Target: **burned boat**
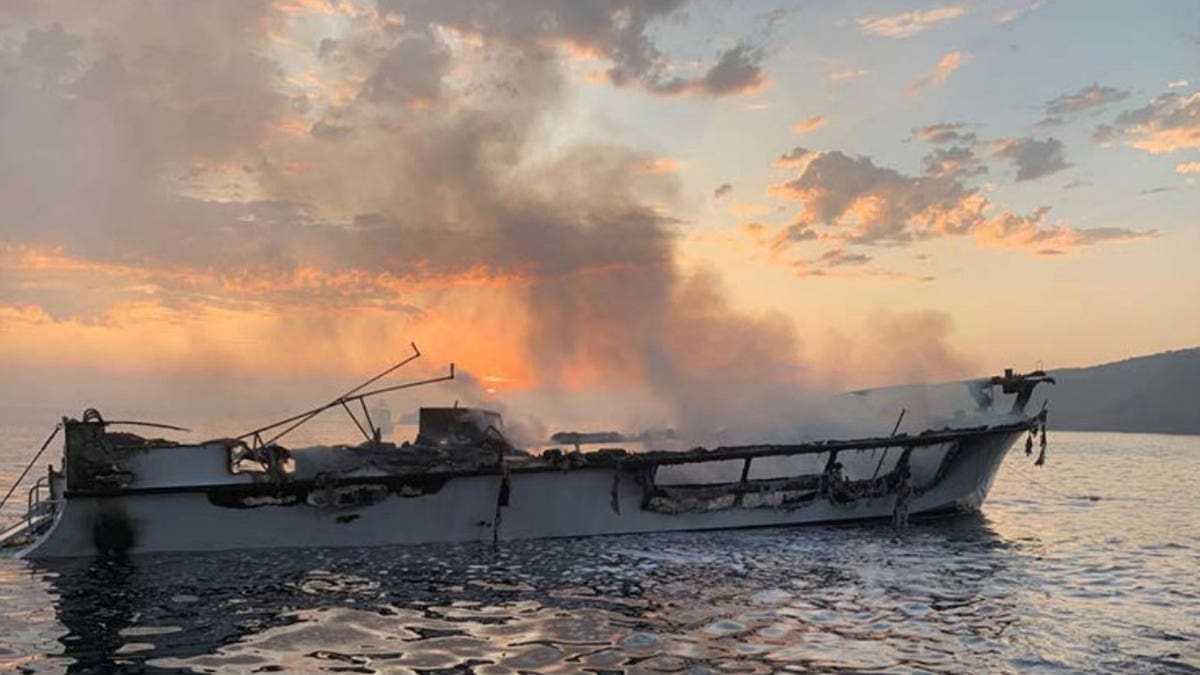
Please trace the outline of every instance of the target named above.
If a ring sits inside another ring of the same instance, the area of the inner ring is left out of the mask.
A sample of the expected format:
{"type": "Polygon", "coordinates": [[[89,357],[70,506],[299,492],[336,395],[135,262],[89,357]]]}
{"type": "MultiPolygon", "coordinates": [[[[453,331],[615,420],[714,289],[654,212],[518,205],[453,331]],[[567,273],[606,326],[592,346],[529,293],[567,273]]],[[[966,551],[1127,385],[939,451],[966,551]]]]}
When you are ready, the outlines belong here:
{"type": "Polygon", "coordinates": [[[116,430],[129,422],[107,420],[95,409],[59,424],[64,436],[62,460],[28,489],[26,515],[0,538],[21,557],[40,558],[284,547],[325,547],[464,542],[791,525],[872,519],[906,520],[908,515],[979,509],[1005,456],[1016,440],[1028,433],[1027,452],[1038,433],[1044,448],[1046,412],[1025,413],[1035,385],[1053,380],[1040,371],[1024,375],[1012,373],[970,384],[986,424],[872,438],[632,452],[612,445],[628,439],[618,434],[565,433],[554,436],[559,446],[531,452],[514,447],[506,438],[500,414],[470,407],[421,408],[417,438],[399,445],[382,441],[363,400],[378,393],[452,379],[453,365],[448,376],[359,393],[409,359],[324,406],[236,437],[186,444],[116,430]],[[361,444],[287,449],[278,442],[287,432],[334,406],[345,408],[365,435],[361,444]],[[994,387],[1014,398],[1008,411],[994,411],[994,387]],[[363,404],[359,415],[349,406],[363,404]]]}

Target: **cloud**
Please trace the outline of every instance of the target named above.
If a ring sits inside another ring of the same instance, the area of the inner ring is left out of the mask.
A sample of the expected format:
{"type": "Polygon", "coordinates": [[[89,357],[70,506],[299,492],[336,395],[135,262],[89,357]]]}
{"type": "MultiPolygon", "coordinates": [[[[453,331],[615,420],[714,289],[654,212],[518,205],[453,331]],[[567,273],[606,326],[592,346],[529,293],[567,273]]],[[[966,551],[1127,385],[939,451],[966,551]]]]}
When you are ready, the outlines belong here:
{"type": "Polygon", "coordinates": [[[958,146],[954,146],[947,148],[936,148],[922,158],[926,174],[932,176],[956,176],[963,177],[986,173],[988,169],[977,155],[972,147],[958,146]]]}
{"type": "Polygon", "coordinates": [[[910,95],[918,95],[930,89],[940,86],[958,69],[965,63],[967,56],[963,51],[954,51],[943,55],[928,74],[912,84],[909,89],[910,95]]]}
{"type": "Polygon", "coordinates": [[[967,125],[961,123],[938,123],[931,125],[912,129],[912,137],[936,144],[958,143],[973,144],[977,139],[976,134],[962,131],[967,125]]]}
{"type": "Polygon", "coordinates": [[[839,268],[860,268],[872,260],[871,256],[859,253],[848,252],[839,248],[834,248],[826,251],[815,258],[793,261],[791,265],[796,274],[803,277],[817,277],[826,276],[839,268]]]}
{"type": "Polygon", "coordinates": [[[340,44],[338,40],[333,38],[324,38],[318,43],[317,58],[323,60],[331,57],[338,51],[340,44]]]}
{"type": "MultiPolygon", "coordinates": [[[[803,211],[797,222],[807,228],[822,225],[841,230],[850,230],[841,236],[847,241],[860,243],[903,242],[933,234],[927,231],[930,223],[925,214],[951,212],[960,207],[972,194],[960,182],[947,178],[910,178],[890,169],[878,167],[867,157],[849,157],[839,151],[816,153],[797,178],[773,188],[774,194],[803,203],[803,211]]],[[[951,219],[945,218],[938,221],[946,224],[953,223],[951,219]]]]}
{"type": "Polygon", "coordinates": [[[1041,207],[1026,215],[1000,210],[977,189],[966,185],[958,175],[908,176],[892,169],[877,166],[868,157],[851,157],[839,151],[815,153],[796,178],[772,188],[775,195],[801,202],[803,209],[792,228],[825,229],[829,237],[860,244],[901,244],[938,237],[970,236],[983,246],[1038,251],[1049,248],[1066,249],[1106,242],[1128,240],[1151,236],[1156,233],[1117,228],[1073,228],[1062,224],[1045,222],[1049,207],[1041,207]]]}
{"type": "Polygon", "coordinates": [[[826,116],[817,115],[805,119],[793,125],[792,130],[795,133],[801,135],[806,134],[826,125],[829,122],[826,116]]]}
{"type": "Polygon", "coordinates": [[[805,226],[794,224],[775,231],[763,223],[755,222],[750,222],[739,225],[739,230],[744,234],[757,246],[768,250],[770,257],[774,260],[778,260],[778,254],[785,253],[791,244],[807,241],[817,240],[819,236],[814,230],[805,226]]]}
{"type": "Polygon", "coordinates": [[[822,254],[817,260],[829,267],[852,266],[862,265],[872,260],[871,256],[858,253],[851,253],[841,249],[832,249],[822,254]]]}
{"type": "MultiPolygon", "coordinates": [[[[718,53],[717,61],[702,74],[692,77],[657,75],[652,81],[644,82],[646,89],[653,93],[672,96],[696,96],[716,98],[755,93],[762,90],[767,84],[767,78],[761,66],[765,53],[763,49],[746,43],[741,43],[718,53]]],[[[753,104],[750,109],[761,109],[769,106],[765,104],[753,104]]]]}
{"type": "Polygon", "coordinates": [[[964,132],[965,125],[961,123],[937,123],[913,129],[911,138],[919,139],[940,146],[955,144],[950,147],[938,147],[922,158],[927,175],[964,178],[985,173],[989,170],[977,152],[978,148],[990,149],[991,157],[1009,160],[1017,167],[1016,181],[1020,182],[1035,179],[1072,166],[1065,160],[1063,142],[1053,138],[1040,141],[1032,138],[1003,139],[982,141],[974,133],[964,132]]]}
{"type": "Polygon", "coordinates": [[[378,0],[380,14],[397,19],[405,29],[439,26],[491,41],[504,42],[525,50],[537,50],[549,45],[611,61],[606,74],[612,85],[622,87],[637,84],[649,92],[670,95],[685,94],[718,97],[758,91],[767,81],[760,65],[764,55],[762,48],[743,42],[718,53],[716,62],[696,77],[683,77],[675,74],[675,65],[650,37],[651,25],[681,12],[687,0],[615,0],[611,2],[592,3],[569,0],[517,0],[505,3],[502,9],[491,4],[453,0],[442,2],[414,2],[410,0],[378,0]]]}
{"type": "Polygon", "coordinates": [[[720,199],[727,196],[733,192],[733,186],[729,183],[723,183],[716,187],[713,194],[714,199],[720,199]]]}
{"type": "Polygon", "coordinates": [[[809,241],[818,239],[819,235],[811,228],[800,225],[795,224],[787,226],[783,231],[783,237],[785,241],[792,242],[809,241]]]}
{"type": "Polygon", "coordinates": [[[409,2],[405,0],[379,0],[377,4],[381,16],[397,18],[407,30],[434,25],[453,29],[467,35],[476,35],[486,40],[509,44],[523,50],[540,48],[547,44],[573,47],[612,60],[608,74],[617,87],[637,82],[652,90],[669,69],[670,62],[647,35],[650,24],[677,12],[685,3],[681,0],[667,0],[662,2],[620,1],[604,5],[572,2],[568,0],[517,0],[505,5],[502,12],[495,6],[469,2],[409,2]]]}
{"type": "Polygon", "coordinates": [[[410,104],[431,102],[439,96],[443,79],[451,64],[451,55],[448,47],[432,34],[405,35],[393,45],[378,62],[374,71],[363,84],[358,96],[373,103],[399,103],[410,104]]]}
{"type": "Polygon", "coordinates": [[[1037,10],[1045,4],[1047,0],[1032,0],[1021,6],[1003,11],[994,18],[997,24],[1006,24],[1014,21],[1024,15],[1037,10]]]}
{"type": "Polygon", "coordinates": [[[874,257],[858,252],[851,252],[841,248],[832,248],[812,258],[793,260],[786,263],[797,276],[808,278],[869,279],[888,281],[910,281],[926,282],[936,280],[932,275],[916,275],[872,268],[868,266],[874,257]]]}
{"type": "Polygon", "coordinates": [[[34,72],[53,81],[72,72],[79,64],[77,54],[85,42],[81,37],[67,33],[62,24],[56,23],[46,29],[30,28],[26,34],[24,41],[20,48],[20,56],[34,72]]]}
{"type": "Polygon", "coordinates": [[[637,161],[634,167],[637,172],[647,174],[665,174],[678,173],[680,166],[680,162],[676,159],[668,157],[664,158],[650,158],[637,161]]]}
{"type": "Polygon", "coordinates": [[[783,154],[774,162],[774,166],[781,168],[799,168],[805,166],[807,162],[816,157],[818,154],[800,146],[796,146],[791,150],[783,154]]]}
{"type": "MultiPolygon", "coordinates": [[[[149,7],[145,11],[113,12],[120,19],[101,32],[123,35],[126,39],[90,41],[74,37],[65,23],[47,32],[29,27],[18,52],[6,54],[0,85],[6,92],[3,126],[5,152],[0,157],[0,173],[14,177],[0,182],[0,195],[13,219],[0,225],[0,239],[61,244],[111,260],[152,247],[187,249],[193,238],[203,238],[207,225],[199,222],[201,208],[179,197],[167,175],[170,169],[234,158],[251,151],[289,109],[289,97],[281,93],[277,67],[261,55],[266,39],[242,28],[267,22],[265,6],[229,1],[202,8],[195,5],[149,7]]],[[[70,18],[71,8],[65,4],[52,7],[31,5],[34,12],[64,12],[67,16],[35,16],[32,21],[70,18]]]]}
{"type": "Polygon", "coordinates": [[[1018,182],[1032,180],[1073,166],[1064,159],[1064,147],[1061,141],[1051,138],[1041,141],[1030,138],[1002,139],[995,142],[995,156],[1011,160],[1017,168],[1016,178],[1018,182]]]}
{"type": "Polygon", "coordinates": [[[1129,95],[1128,91],[1100,85],[1094,82],[1089,86],[1085,87],[1074,93],[1062,95],[1046,103],[1045,110],[1048,115],[1071,115],[1126,99],[1129,95]]]}
{"type": "Polygon", "coordinates": [[[1146,106],[1120,113],[1111,124],[1099,126],[1094,134],[1095,141],[1102,143],[1122,141],[1131,146],[1155,154],[1174,152],[1187,149],[1200,149],[1200,91],[1190,95],[1174,92],[1168,92],[1153,98],[1146,106]]]}
{"type": "Polygon", "coordinates": [[[330,140],[334,141],[344,139],[351,135],[353,131],[352,127],[329,122],[323,119],[314,123],[310,129],[310,133],[314,138],[330,140]]]}
{"type": "Polygon", "coordinates": [[[759,90],[766,84],[766,79],[762,71],[761,64],[764,50],[742,43],[721,53],[716,64],[707,71],[704,76],[687,87],[687,91],[700,91],[707,95],[719,97],[749,93],[759,90]]]}
{"type": "Polygon", "coordinates": [[[832,87],[840,86],[860,79],[868,75],[869,71],[857,68],[841,68],[829,71],[826,75],[826,85],[832,87]]]}
{"type": "Polygon", "coordinates": [[[1200,161],[1181,163],[1176,165],[1175,169],[1177,173],[1182,174],[1200,173],[1200,161]]]}
{"type": "Polygon", "coordinates": [[[1024,250],[1040,255],[1059,255],[1071,249],[1107,243],[1125,242],[1158,236],[1157,230],[1136,231],[1124,228],[1107,227],[1089,228],[1076,228],[1060,225],[1051,225],[1044,222],[1050,207],[1040,207],[1031,214],[1021,215],[1005,212],[981,222],[972,235],[980,244],[999,248],[1024,250]]]}
{"type": "Polygon", "coordinates": [[[1085,112],[1100,108],[1128,98],[1129,94],[1128,90],[1122,90],[1107,86],[1102,86],[1095,82],[1090,85],[1072,93],[1061,95],[1047,102],[1044,108],[1045,116],[1038,124],[1042,126],[1051,126],[1064,123],[1068,120],[1085,112]]]}
{"type": "Polygon", "coordinates": [[[965,8],[957,5],[946,5],[923,11],[913,11],[887,16],[879,16],[873,15],[858,19],[857,22],[863,32],[872,35],[899,39],[911,37],[928,30],[943,22],[960,17],[965,13],[965,8]]]}
{"type": "Polygon", "coordinates": [[[401,296],[418,296],[418,285],[444,288],[479,282],[468,274],[453,278],[408,278],[386,273],[371,273],[361,269],[334,271],[313,267],[247,272],[225,272],[187,267],[148,266],[94,261],[42,246],[0,244],[0,261],[20,290],[8,290],[7,296],[38,304],[57,319],[78,318],[89,319],[114,303],[157,301],[174,308],[208,303],[230,308],[273,308],[345,310],[371,308],[415,316],[423,314],[418,306],[398,300],[401,296]],[[68,296],[46,293],[57,288],[76,289],[68,296]]]}
{"type": "Polygon", "coordinates": [[[1172,81],[1168,83],[1167,87],[1171,89],[1180,88],[1185,88],[1189,86],[1188,80],[1184,79],[1178,79],[1172,81]]]}

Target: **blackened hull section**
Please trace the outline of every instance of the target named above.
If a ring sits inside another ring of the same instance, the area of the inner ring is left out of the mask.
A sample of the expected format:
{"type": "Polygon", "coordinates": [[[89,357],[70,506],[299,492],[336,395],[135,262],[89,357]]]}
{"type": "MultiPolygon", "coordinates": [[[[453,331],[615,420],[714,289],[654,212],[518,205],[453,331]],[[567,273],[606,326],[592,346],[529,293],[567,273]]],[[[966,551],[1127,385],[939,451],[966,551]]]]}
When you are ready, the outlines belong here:
{"type": "MultiPolygon", "coordinates": [[[[352,499],[328,499],[316,494],[278,498],[263,496],[234,499],[216,497],[212,489],[67,499],[52,529],[22,554],[30,558],[260,548],[365,546],[525,539],[691,530],[779,526],[892,517],[896,501],[894,493],[859,497],[797,490],[793,500],[747,499],[673,512],[653,508],[647,502],[646,480],[637,471],[610,466],[564,471],[511,472],[504,491],[500,474],[454,477],[431,489],[393,489],[358,485],[352,499]]],[[[1006,452],[1022,431],[1009,429],[971,435],[943,445],[914,449],[911,460],[915,490],[909,504],[912,515],[954,509],[977,509],[985,499],[1006,452]]],[[[844,459],[852,482],[859,465],[869,466],[872,461],[847,455],[844,459]]]]}

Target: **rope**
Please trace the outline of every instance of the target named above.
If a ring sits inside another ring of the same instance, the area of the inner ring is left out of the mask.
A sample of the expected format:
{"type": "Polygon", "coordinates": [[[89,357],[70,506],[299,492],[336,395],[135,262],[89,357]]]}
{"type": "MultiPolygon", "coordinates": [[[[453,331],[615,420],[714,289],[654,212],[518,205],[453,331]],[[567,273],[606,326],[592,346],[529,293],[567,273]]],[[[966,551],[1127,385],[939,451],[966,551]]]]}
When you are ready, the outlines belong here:
{"type": "Polygon", "coordinates": [[[35,455],[28,464],[0,502],[0,508],[2,508],[25,477],[47,448],[63,425],[57,424],[52,432],[35,455]]]}
{"type": "Polygon", "coordinates": [[[1033,485],[1049,493],[1064,499],[1085,499],[1093,501],[1099,500],[1097,497],[1085,495],[1069,495],[1060,491],[1043,484],[1024,471],[1018,466],[1013,466],[1012,469],[1016,471],[1028,480],[1033,485]]]}

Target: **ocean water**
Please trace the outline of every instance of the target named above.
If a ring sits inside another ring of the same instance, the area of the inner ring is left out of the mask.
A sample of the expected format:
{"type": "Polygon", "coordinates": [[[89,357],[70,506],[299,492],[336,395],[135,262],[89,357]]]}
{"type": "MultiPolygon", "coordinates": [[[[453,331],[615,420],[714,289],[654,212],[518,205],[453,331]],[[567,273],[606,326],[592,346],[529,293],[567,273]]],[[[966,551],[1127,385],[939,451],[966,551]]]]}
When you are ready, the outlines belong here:
{"type": "MultiPolygon", "coordinates": [[[[1009,455],[983,513],[917,523],[905,531],[870,525],[632,536],[483,545],[151,556],[124,562],[89,560],[34,564],[0,557],[0,669],[27,672],[393,672],[397,673],[634,672],[1200,672],[1200,437],[1055,432],[1051,427],[1048,465],[1038,470],[1018,447],[1009,455]]],[[[11,423],[0,439],[0,483],[12,480],[47,431],[11,423]]]]}

